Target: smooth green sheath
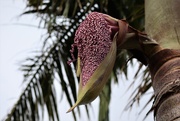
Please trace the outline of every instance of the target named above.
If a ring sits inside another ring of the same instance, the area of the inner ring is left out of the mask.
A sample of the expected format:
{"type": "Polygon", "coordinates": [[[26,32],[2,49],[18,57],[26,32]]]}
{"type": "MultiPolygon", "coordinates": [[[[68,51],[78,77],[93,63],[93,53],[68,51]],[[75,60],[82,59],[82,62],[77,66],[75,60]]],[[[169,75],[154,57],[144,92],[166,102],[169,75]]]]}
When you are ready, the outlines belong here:
{"type": "Polygon", "coordinates": [[[79,77],[81,73],[80,64],[80,58],[78,57],[77,61],[77,65],[76,76],[79,77]]]}
{"type": "MultiPolygon", "coordinates": [[[[80,82],[79,86],[78,97],[76,103],[66,112],[68,112],[72,111],[75,107],[82,104],[86,104],[89,103],[95,99],[99,94],[102,90],[104,86],[108,80],[109,77],[113,68],[115,62],[116,56],[117,47],[116,43],[116,39],[113,39],[113,41],[109,52],[102,62],[101,63],[97,68],[85,86],[82,86],[82,75],[80,73],[80,67],[79,65],[77,71],[80,75],[80,82]]],[[[80,60],[78,60],[79,62],[77,63],[80,63],[80,60]]]]}

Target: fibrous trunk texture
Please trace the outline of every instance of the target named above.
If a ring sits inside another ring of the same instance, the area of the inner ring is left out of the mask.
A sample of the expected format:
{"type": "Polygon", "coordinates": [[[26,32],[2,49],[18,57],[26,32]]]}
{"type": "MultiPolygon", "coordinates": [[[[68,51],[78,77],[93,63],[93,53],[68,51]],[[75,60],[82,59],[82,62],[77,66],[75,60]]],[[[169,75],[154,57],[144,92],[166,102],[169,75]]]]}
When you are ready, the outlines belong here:
{"type": "Polygon", "coordinates": [[[180,13],[179,15],[180,7],[180,0],[146,0],[145,3],[145,29],[147,34],[158,42],[162,48],[159,52],[159,49],[158,52],[154,52],[155,54],[150,53],[149,60],[149,65],[150,71],[152,78],[152,86],[154,90],[155,96],[154,104],[153,105],[154,115],[156,119],[156,121],[180,121],[180,13]]]}
{"type": "Polygon", "coordinates": [[[154,89],[155,97],[155,99],[153,107],[155,116],[157,121],[180,121],[180,52],[179,50],[175,50],[165,49],[160,51],[151,57],[149,61],[149,67],[150,69],[153,82],[152,84],[154,89]]]}
{"type": "Polygon", "coordinates": [[[165,48],[180,49],[180,9],[180,0],[146,0],[145,3],[145,29],[147,34],[154,39],[159,42],[162,47],[165,48]]]}

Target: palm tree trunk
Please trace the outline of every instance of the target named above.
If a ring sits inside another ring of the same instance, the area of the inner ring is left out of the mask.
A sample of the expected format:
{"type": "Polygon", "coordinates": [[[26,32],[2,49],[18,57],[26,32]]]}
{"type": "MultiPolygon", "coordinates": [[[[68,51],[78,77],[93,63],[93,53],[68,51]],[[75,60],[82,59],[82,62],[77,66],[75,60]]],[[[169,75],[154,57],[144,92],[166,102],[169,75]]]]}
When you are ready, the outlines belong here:
{"type": "Polygon", "coordinates": [[[153,105],[154,113],[155,118],[156,116],[157,121],[179,121],[180,119],[180,52],[179,50],[175,50],[165,49],[160,51],[151,57],[149,63],[150,61],[149,66],[153,82],[152,83],[153,88],[155,93],[155,100],[153,105]]]}
{"type": "Polygon", "coordinates": [[[145,27],[146,33],[159,42],[162,47],[167,48],[180,49],[180,13],[179,15],[180,7],[180,0],[146,0],[145,3],[145,27]]]}
{"type": "Polygon", "coordinates": [[[149,58],[149,66],[152,78],[152,84],[155,94],[155,100],[153,105],[154,115],[157,121],[179,121],[180,119],[180,34],[180,13],[179,15],[180,7],[180,0],[146,0],[145,3],[145,25],[146,33],[147,33],[154,39],[159,42],[161,47],[164,48],[169,48],[167,49],[162,49],[157,51],[159,52],[153,52],[156,54],[151,54],[149,58]]]}

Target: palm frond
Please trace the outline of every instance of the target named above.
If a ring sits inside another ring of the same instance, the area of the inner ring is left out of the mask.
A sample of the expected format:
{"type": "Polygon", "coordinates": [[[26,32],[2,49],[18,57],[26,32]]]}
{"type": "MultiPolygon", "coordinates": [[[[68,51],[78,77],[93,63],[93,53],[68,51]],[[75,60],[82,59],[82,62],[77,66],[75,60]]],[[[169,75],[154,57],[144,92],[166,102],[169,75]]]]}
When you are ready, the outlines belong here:
{"type": "MultiPolygon", "coordinates": [[[[59,120],[59,115],[58,113],[56,100],[55,89],[53,82],[55,73],[58,73],[60,80],[60,85],[62,89],[65,94],[70,106],[72,106],[72,101],[76,101],[76,89],[75,80],[77,80],[75,76],[74,77],[73,69],[68,65],[67,64],[68,58],[70,58],[70,53],[64,50],[70,50],[70,46],[72,43],[72,37],[74,34],[75,30],[78,26],[81,21],[85,18],[87,11],[92,8],[97,9],[97,5],[91,7],[89,2],[75,17],[72,21],[70,27],[63,33],[61,33],[62,35],[60,39],[58,39],[44,51],[42,51],[42,54],[33,58],[31,58],[25,59],[31,62],[31,64],[27,64],[23,65],[21,69],[24,71],[24,79],[29,82],[26,88],[22,93],[19,99],[7,117],[6,121],[13,120],[35,120],[33,121],[39,120],[39,107],[46,107],[50,121],[59,120]],[[66,76],[63,75],[63,71],[65,71],[66,75],[66,76]],[[70,97],[71,93],[73,96],[73,98],[70,97]],[[68,82],[64,80],[67,78],[68,82]],[[70,91],[67,89],[70,88],[70,91]],[[23,108],[23,113],[22,111],[23,108]]],[[[73,111],[74,120],[76,120],[76,116],[74,112],[73,111]]]]}
{"type": "MultiPolygon", "coordinates": [[[[143,96],[151,89],[152,85],[150,73],[148,68],[143,68],[145,67],[141,64],[140,64],[137,70],[135,75],[134,76],[135,79],[139,78],[140,75],[142,77],[139,79],[144,81],[140,81],[138,85],[134,90],[132,94],[131,93],[130,97],[129,101],[130,100],[127,104],[124,110],[132,109],[133,105],[136,103],[140,104],[139,103],[140,101],[143,96]]],[[[152,93],[150,93],[150,97],[148,101],[143,107],[141,111],[138,113],[141,114],[144,109],[145,109],[148,104],[152,103],[152,102],[154,98],[154,94],[152,93]]],[[[134,80],[128,88],[128,90],[134,85],[135,81],[134,80]]],[[[144,116],[145,117],[148,115],[144,116]]]]}
{"type": "Polygon", "coordinates": [[[111,81],[109,80],[108,82],[103,89],[103,90],[99,97],[100,97],[99,112],[99,119],[97,120],[102,121],[109,121],[109,106],[111,98],[111,81]]]}
{"type": "Polygon", "coordinates": [[[54,89],[53,80],[53,70],[50,69],[50,67],[53,67],[53,63],[49,64],[44,65],[44,69],[39,73],[37,73],[27,86],[25,90],[24,90],[16,104],[14,106],[7,118],[6,120],[8,121],[15,120],[32,120],[37,121],[35,120],[40,120],[39,118],[40,113],[39,112],[40,107],[44,108],[44,106],[46,106],[48,111],[50,121],[54,121],[55,119],[59,120],[59,118],[56,103],[56,97],[54,89]]]}

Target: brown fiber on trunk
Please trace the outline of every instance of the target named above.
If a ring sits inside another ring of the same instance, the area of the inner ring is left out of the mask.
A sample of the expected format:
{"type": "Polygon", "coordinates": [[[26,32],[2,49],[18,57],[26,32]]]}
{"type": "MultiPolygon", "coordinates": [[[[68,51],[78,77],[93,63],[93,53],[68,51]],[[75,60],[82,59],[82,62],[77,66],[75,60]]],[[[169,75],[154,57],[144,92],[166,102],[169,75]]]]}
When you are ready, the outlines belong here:
{"type": "Polygon", "coordinates": [[[179,121],[180,119],[180,50],[178,50],[164,49],[153,55],[149,60],[149,66],[153,82],[152,83],[153,88],[155,93],[155,100],[153,105],[154,113],[155,116],[157,121],[179,121]]]}

